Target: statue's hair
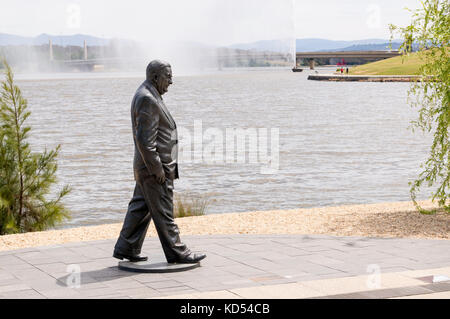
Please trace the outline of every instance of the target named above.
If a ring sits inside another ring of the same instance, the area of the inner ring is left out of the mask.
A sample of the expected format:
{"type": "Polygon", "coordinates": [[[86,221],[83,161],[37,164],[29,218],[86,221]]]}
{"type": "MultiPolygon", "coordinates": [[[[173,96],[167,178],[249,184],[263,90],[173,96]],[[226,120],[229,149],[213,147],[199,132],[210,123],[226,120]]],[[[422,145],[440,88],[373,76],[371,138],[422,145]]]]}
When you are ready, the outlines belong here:
{"type": "Polygon", "coordinates": [[[153,81],[156,75],[157,76],[164,68],[168,67],[171,67],[170,64],[164,61],[160,60],[152,60],[148,65],[146,69],[146,79],[149,81],[153,81]]]}

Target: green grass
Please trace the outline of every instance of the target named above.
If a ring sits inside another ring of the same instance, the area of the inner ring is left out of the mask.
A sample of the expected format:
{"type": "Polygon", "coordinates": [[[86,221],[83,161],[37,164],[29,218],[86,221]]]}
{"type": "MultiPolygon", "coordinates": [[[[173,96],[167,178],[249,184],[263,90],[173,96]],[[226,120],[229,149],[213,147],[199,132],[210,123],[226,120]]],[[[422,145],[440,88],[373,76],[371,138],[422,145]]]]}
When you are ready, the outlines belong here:
{"type": "Polygon", "coordinates": [[[348,73],[355,75],[419,75],[419,69],[423,62],[418,53],[413,53],[408,56],[404,57],[400,56],[373,62],[355,67],[350,69],[348,73]]]}
{"type": "Polygon", "coordinates": [[[205,197],[196,196],[192,195],[175,195],[174,213],[174,217],[177,218],[193,216],[200,216],[204,215],[207,207],[210,201],[205,197]]]}

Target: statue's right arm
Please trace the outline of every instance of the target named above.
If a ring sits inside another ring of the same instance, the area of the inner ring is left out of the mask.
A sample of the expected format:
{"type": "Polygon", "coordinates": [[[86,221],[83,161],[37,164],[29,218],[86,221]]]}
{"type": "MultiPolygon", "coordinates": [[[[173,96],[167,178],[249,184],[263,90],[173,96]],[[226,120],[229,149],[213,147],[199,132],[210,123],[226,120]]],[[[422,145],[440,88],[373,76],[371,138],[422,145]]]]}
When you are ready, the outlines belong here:
{"type": "Polygon", "coordinates": [[[156,141],[159,123],[159,108],[155,100],[148,96],[144,96],[137,103],[135,113],[136,111],[136,144],[146,166],[150,173],[159,176],[164,175],[164,172],[159,154],[157,150],[157,145],[156,141]]]}

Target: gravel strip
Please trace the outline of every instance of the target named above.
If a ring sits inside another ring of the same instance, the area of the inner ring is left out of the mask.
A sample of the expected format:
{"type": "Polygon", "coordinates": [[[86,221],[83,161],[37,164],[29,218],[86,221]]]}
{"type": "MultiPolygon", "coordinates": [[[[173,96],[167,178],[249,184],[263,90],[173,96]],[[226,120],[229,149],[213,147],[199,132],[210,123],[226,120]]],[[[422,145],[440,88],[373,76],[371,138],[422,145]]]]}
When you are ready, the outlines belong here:
{"type": "MultiPolygon", "coordinates": [[[[188,217],[176,219],[181,235],[238,234],[322,234],[342,236],[389,237],[412,238],[445,239],[450,239],[450,214],[439,212],[433,215],[425,215],[418,213],[411,202],[399,202],[395,203],[387,203],[286,210],[259,211],[253,212],[218,214],[188,217]]],[[[0,251],[75,242],[118,238],[122,223],[110,224],[20,234],[6,235],[0,236],[0,251]]],[[[156,232],[152,222],[147,235],[152,237],[156,236],[156,232]]],[[[425,208],[436,207],[429,201],[425,201],[420,204],[425,208]]]]}

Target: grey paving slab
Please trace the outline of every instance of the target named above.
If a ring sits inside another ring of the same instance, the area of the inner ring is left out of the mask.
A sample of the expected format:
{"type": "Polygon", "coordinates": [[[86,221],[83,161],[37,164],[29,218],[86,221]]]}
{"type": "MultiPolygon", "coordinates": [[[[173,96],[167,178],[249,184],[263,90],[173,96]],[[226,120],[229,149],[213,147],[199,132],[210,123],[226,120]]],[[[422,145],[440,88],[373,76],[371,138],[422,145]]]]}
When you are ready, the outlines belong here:
{"type": "Polygon", "coordinates": [[[76,263],[75,265],[79,266],[81,271],[84,273],[85,271],[86,273],[93,272],[91,273],[99,272],[103,271],[108,272],[108,270],[116,272],[118,272],[117,270],[112,268],[110,270],[104,263],[94,260],[92,261],[80,263],[76,263]]]}
{"type": "Polygon", "coordinates": [[[62,247],[79,247],[91,245],[94,243],[90,242],[70,242],[72,243],[67,243],[62,247]]]}
{"type": "Polygon", "coordinates": [[[111,247],[109,251],[107,251],[99,248],[95,246],[90,246],[92,247],[73,247],[69,249],[76,254],[81,255],[90,259],[97,259],[102,258],[111,257],[111,247]]]}
{"type": "Polygon", "coordinates": [[[4,279],[0,280],[0,289],[1,291],[2,287],[12,285],[16,285],[18,283],[18,279],[14,276],[10,277],[12,278],[4,279]]]}
{"type": "MultiPolygon", "coordinates": [[[[266,248],[266,250],[265,251],[261,251],[251,252],[248,253],[249,257],[252,256],[263,258],[270,261],[277,262],[279,261],[283,263],[286,263],[293,259],[297,256],[305,255],[306,253],[301,253],[297,248],[297,254],[294,256],[286,254],[283,250],[270,250],[266,248]]],[[[233,258],[236,260],[240,260],[242,259],[237,256],[233,258]]]]}
{"type": "Polygon", "coordinates": [[[332,295],[325,296],[312,298],[313,299],[372,299],[391,298],[408,296],[432,294],[434,291],[430,289],[428,285],[423,286],[409,286],[396,288],[373,290],[363,291],[351,293],[332,295]]]}
{"type": "Polygon", "coordinates": [[[428,285],[425,286],[425,288],[429,289],[435,292],[441,292],[450,291],[450,282],[443,282],[439,283],[435,283],[428,285]]]}
{"type": "Polygon", "coordinates": [[[294,257],[297,256],[309,255],[313,254],[311,252],[301,248],[295,247],[291,247],[286,245],[286,246],[281,249],[281,252],[286,256],[294,257]]]}
{"type": "MultiPolygon", "coordinates": [[[[261,271],[269,271],[278,267],[279,264],[273,262],[269,260],[262,258],[255,258],[249,259],[245,258],[247,259],[242,259],[240,262],[240,266],[247,269],[251,269],[254,268],[261,271]]],[[[226,270],[226,267],[223,268],[226,270]]]]}
{"type": "Polygon", "coordinates": [[[225,271],[218,267],[216,267],[209,269],[205,267],[202,271],[196,272],[190,272],[192,271],[187,272],[181,276],[175,273],[167,273],[162,275],[163,280],[175,280],[179,282],[194,281],[198,281],[200,282],[205,281],[218,280],[219,278],[228,277],[238,278],[238,276],[229,272],[225,271]]]}
{"type": "Polygon", "coordinates": [[[173,280],[165,280],[163,281],[159,281],[146,283],[146,287],[147,286],[151,288],[159,290],[159,289],[168,288],[180,287],[185,286],[183,283],[173,280]]]}
{"type": "Polygon", "coordinates": [[[9,255],[4,255],[0,256],[0,267],[5,270],[8,270],[5,268],[11,268],[20,265],[27,265],[28,263],[22,259],[12,254],[7,254],[9,255]]]}
{"type": "Polygon", "coordinates": [[[51,290],[43,289],[38,289],[37,291],[45,297],[48,298],[54,299],[58,299],[83,298],[83,295],[79,293],[76,289],[77,288],[58,288],[56,289],[49,289],[51,290]]]}
{"type": "Polygon", "coordinates": [[[111,295],[116,295],[119,293],[118,290],[110,287],[98,287],[96,288],[87,289],[81,290],[76,290],[84,297],[93,297],[111,295]]]}
{"type": "Polygon", "coordinates": [[[105,279],[106,278],[96,278],[92,277],[89,273],[80,273],[78,278],[72,274],[67,274],[67,273],[62,276],[58,277],[55,277],[55,280],[58,285],[64,287],[72,286],[74,282],[79,282],[81,286],[85,286],[97,283],[99,283],[103,284],[109,280],[113,280],[121,277],[117,277],[117,276],[105,279]]]}
{"type": "Polygon", "coordinates": [[[310,298],[311,299],[371,299],[370,297],[361,293],[349,293],[347,294],[342,294],[330,296],[326,296],[310,298]]]}
{"type": "Polygon", "coordinates": [[[141,274],[135,274],[133,279],[141,283],[146,283],[162,281],[167,280],[167,277],[159,273],[145,273],[141,274]]]}
{"type": "Polygon", "coordinates": [[[266,243],[261,244],[257,245],[253,245],[246,243],[235,243],[237,244],[233,244],[227,245],[227,247],[233,249],[243,252],[262,252],[267,251],[267,247],[266,243]]]}
{"type": "Polygon", "coordinates": [[[17,283],[15,284],[9,284],[2,286],[0,286],[0,294],[5,295],[7,295],[12,292],[26,290],[32,289],[29,286],[22,283],[17,283]]]}
{"type": "Polygon", "coordinates": [[[270,274],[281,276],[285,278],[294,278],[303,277],[309,275],[310,273],[303,271],[302,271],[300,267],[292,266],[285,266],[281,268],[272,269],[270,270],[270,274]]]}
{"type": "Polygon", "coordinates": [[[57,290],[64,286],[61,286],[57,281],[52,278],[53,279],[48,279],[44,280],[40,279],[41,280],[35,280],[27,281],[27,285],[32,288],[38,291],[47,290],[57,290]]]}
{"type": "MultiPolygon", "coordinates": [[[[16,253],[22,253],[26,252],[35,251],[38,249],[36,248],[22,248],[24,249],[18,249],[13,251],[16,253]]],[[[11,253],[11,251],[10,250],[6,250],[4,251],[0,251],[0,256],[5,255],[10,255],[11,253]]]]}
{"type": "Polygon", "coordinates": [[[188,286],[184,285],[181,286],[173,287],[158,288],[157,291],[163,295],[173,295],[174,293],[178,294],[182,294],[195,293],[199,292],[199,291],[188,286]]]}
{"type": "MultiPolygon", "coordinates": [[[[263,285],[273,285],[284,284],[293,283],[297,281],[293,279],[280,278],[282,279],[276,279],[264,281],[255,281],[263,285]]],[[[252,279],[253,281],[253,278],[252,279]]]]}
{"type": "MultiPolygon", "coordinates": [[[[117,268],[117,261],[111,257],[115,240],[74,243],[0,252],[0,298],[93,298],[151,298],[156,296],[270,285],[368,274],[368,265],[377,265],[383,273],[444,267],[450,265],[450,241],[438,240],[404,239],[389,238],[341,237],[321,235],[246,235],[183,236],[183,240],[193,250],[205,251],[208,257],[202,262],[202,266],[187,272],[162,274],[141,274],[124,272],[117,268]],[[67,285],[74,274],[70,272],[73,267],[80,269],[80,288],[72,288],[67,285]]],[[[151,260],[160,260],[164,257],[158,237],[149,237],[145,243],[142,251],[149,255],[151,260]]],[[[440,285],[435,284],[425,291],[447,291],[449,286],[444,283],[440,285]]],[[[408,294],[407,290],[402,291],[385,291],[386,294],[408,294]]],[[[409,293],[424,292],[424,289],[411,291],[409,293]]]]}
{"type": "Polygon", "coordinates": [[[336,264],[340,265],[344,265],[347,263],[344,261],[333,258],[321,255],[322,254],[315,254],[313,255],[303,256],[295,258],[294,257],[294,262],[300,262],[307,261],[316,264],[331,267],[336,264]]]}
{"type": "Polygon", "coordinates": [[[144,298],[149,298],[161,295],[162,294],[158,291],[152,288],[145,286],[146,287],[135,288],[119,289],[118,292],[127,296],[131,298],[143,299],[144,298]]]}
{"type": "MultiPolygon", "coordinates": [[[[183,282],[184,285],[194,289],[196,289],[200,291],[203,291],[207,289],[213,290],[217,290],[217,287],[221,285],[221,281],[219,280],[212,280],[204,281],[206,280],[199,281],[201,280],[197,280],[193,281],[187,281],[183,282]]],[[[226,281],[228,280],[232,280],[232,278],[224,278],[222,279],[226,281]]]]}
{"type": "Polygon", "coordinates": [[[55,262],[57,263],[53,263],[36,265],[34,267],[49,275],[53,277],[57,277],[67,273],[68,267],[68,265],[60,262],[55,262]]]}
{"type": "MultiPolygon", "coordinates": [[[[244,264],[240,264],[238,265],[234,265],[230,266],[220,267],[220,270],[225,273],[230,273],[240,277],[258,276],[262,276],[266,274],[267,274],[267,272],[263,270],[253,267],[248,267],[248,266],[244,264]]],[[[255,264],[259,265],[259,261],[256,261],[255,264]]]]}
{"type": "Polygon", "coordinates": [[[0,270],[0,283],[3,280],[14,279],[15,277],[10,273],[6,271],[2,270],[0,270]]]}
{"type": "Polygon", "coordinates": [[[126,280],[128,281],[118,282],[117,282],[112,281],[104,283],[108,286],[116,290],[123,289],[143,288],[146,286],[146,285],[133,280],[126,280]]]}
{"type": "Polygon", "coordinates": [[[40,270],[36,268],[32,268],[30,269],[16,270],[12,273],[17,279],[23,282],[27,282],[39,280],[46,281],[50,280],[54,280],[54,278],[50,275],[45,272],[40,270]]]}
{"type": "Polygon", "coordinates": [[[122,294],[116,293],[113,294],[101,295],[97,296],[85,297],[82,298],[84,299],[131,299],[131,298],[122,294]]]}
{"type": "Polygon", "coordinates": [[[221,256],[216,253],[208,252],[208,258],[203,260],[202,262],[202,266],[206,267],[207,266],[211,267],[212,266],[220,266],[231,265],[239,263],[239,261],[237,261],[229,257],[225,257],[221,256]]]}
{"type": "MultiPolygon", "coordinates": [[[[77,289],[80,293],[84,295],[84,291],[88,291],[100,289],[104,288],[105,289],[112,289],[103,283],[94,281],[90,283],[84,283],[80,285],[77,289]]],[[[67,287],[71,284],[66,283],[63,285],[62,285],[58,282],[59,285],[63,287],[67,287]]]]}
{"type": "Polygon", "coordinates": [[[0,298],[3,299],[42,299],[46,298],[44,296],[33,289],[25,289],[27,290],[11,291],[5,294],[0,294],[0,298]]]}
{"type": "Polygon", "coordinates": [[[405,287],[390,289],[384,289],[376,291],[366,292],[362,292],[362,294],[371,298],[390,298],[402,296],[418,295],[423,294],[428,294],[433,292],[433,291],[420,286],[416,286],[418,287],[405,287]]]}

